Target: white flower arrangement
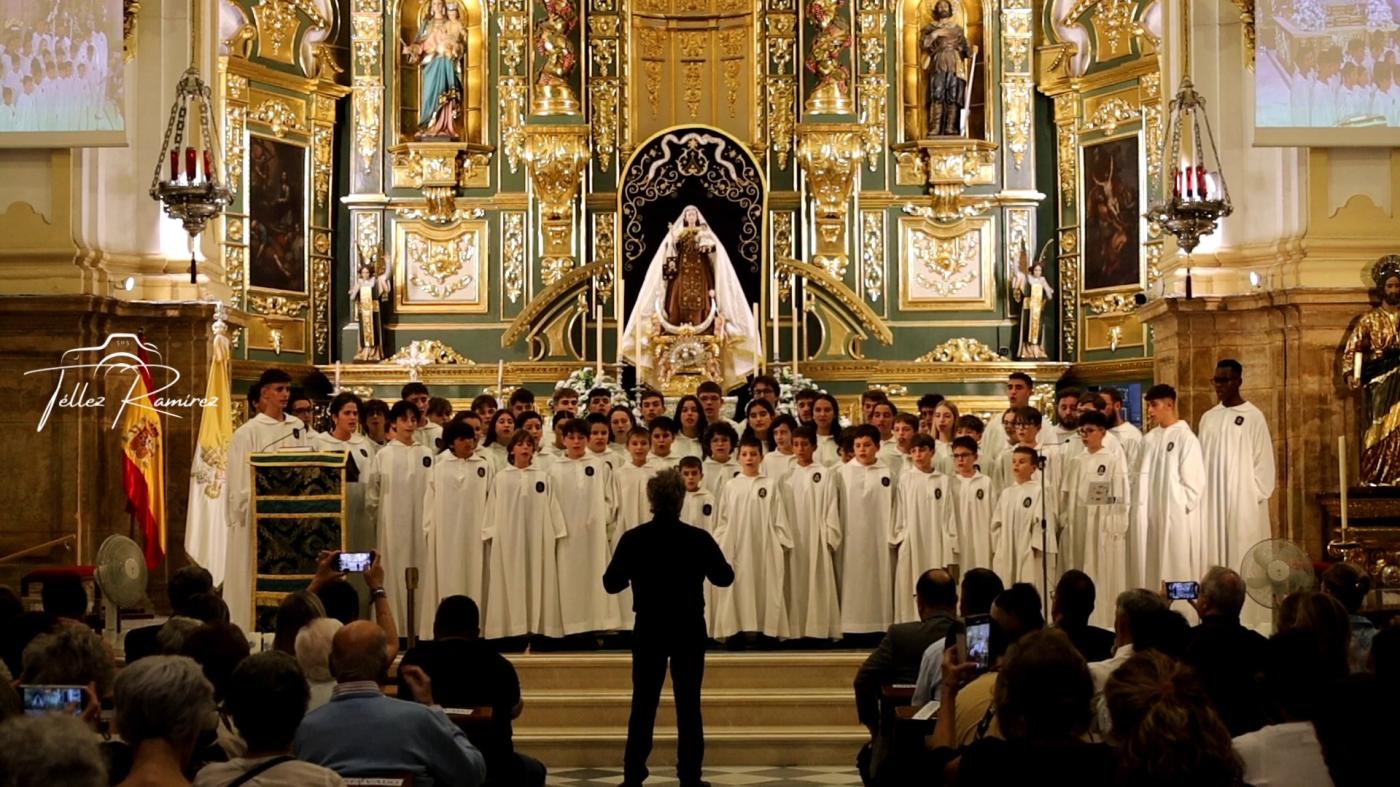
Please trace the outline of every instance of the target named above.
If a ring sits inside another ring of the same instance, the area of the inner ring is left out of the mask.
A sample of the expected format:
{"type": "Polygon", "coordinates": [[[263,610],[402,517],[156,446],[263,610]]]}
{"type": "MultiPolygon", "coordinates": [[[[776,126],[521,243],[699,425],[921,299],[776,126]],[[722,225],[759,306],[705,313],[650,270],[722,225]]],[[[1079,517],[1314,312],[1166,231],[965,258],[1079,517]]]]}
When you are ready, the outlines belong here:
{"type": "Polygon", "coordinates": [[[581,400],[586,404],[588,393],[595,388],[603,388],[610,392],[612,406],[624,406],[635,412],[635,405],[626,389],[614,378],[606,373],[598,376],[594,366],[586,366],[574,372],[566,379],[555,384],[555,389],[568,388],[577,392],[581,400]]]}
{"type": "Polygon", "coordinates": [[[1293,22],[1302,29],[1312,31],[1323,30],[1326,26],[1326,13],[1320,0],[1295,0],[1293,11],[1293,22]]]}
{"type": "Polygon", "coordinates": [[[1367,0],[1366,7],[1366,27],[1371,30],[1382,29],[1390,29],[1394,24],[1394,13],[1389,0],[1367,0]]]}
{"type": "MultiPolygon", "coordinates": [[[[779,368],[774,376],[779,382],[779,401],[777,409],[780,414],[785,413],[797,418],[796,399],[796,393],[805,390],[811,390],[821,393],[828,393],[813,381],[800,373],[794,373],[790,367],[785,366],[779,368]]],[[[842,413],[838,411],[837,416],[838,427],[843,428],[850,426],[850,420],[842,413]]]]}

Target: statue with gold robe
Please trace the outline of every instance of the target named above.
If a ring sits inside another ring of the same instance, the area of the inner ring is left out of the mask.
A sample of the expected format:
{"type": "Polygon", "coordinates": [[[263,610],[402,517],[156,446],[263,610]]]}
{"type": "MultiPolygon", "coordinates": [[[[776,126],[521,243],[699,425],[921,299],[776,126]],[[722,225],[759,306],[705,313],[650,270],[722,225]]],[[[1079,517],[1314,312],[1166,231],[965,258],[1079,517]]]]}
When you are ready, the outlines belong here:
{"type": "Polygon", "coordinates": [[[1020,263],[1013,272],[1011,297],[1020,305],[1020,331],[1017,358],[1023,360],[1048,358],[1044,345],[1045,333],[1045,319],[1048,303],[1053,298],[1054,292],[1043,275],[1044,249],[1034,265],[1029,264],[1026,247],[1022,240],[1020,255],[1020,263]]]}
{"type": "Polygon", "coordinates": [[[1342,356],[1343,377],[1351,390],[1365,389],[1366,400],[1359,474],[1362,482],[1373,485],[1394,485],[1400,482],[1400,255],[1387,255],[1376,262],[1372,270],[1372,277],[1382,297],[1381,304],[1360,318],[1348,336],[1342,356]]]}
{"type": "Polygon", "coordinates": [[[374,263],[366,261],[359,266],[358,278],[349,292],[359,332],[359,347],[353,360],[357,362],[377,362],[383,360],[381,302],[389,297],[389,284],[386,274],[377,275],[374,263]]]}

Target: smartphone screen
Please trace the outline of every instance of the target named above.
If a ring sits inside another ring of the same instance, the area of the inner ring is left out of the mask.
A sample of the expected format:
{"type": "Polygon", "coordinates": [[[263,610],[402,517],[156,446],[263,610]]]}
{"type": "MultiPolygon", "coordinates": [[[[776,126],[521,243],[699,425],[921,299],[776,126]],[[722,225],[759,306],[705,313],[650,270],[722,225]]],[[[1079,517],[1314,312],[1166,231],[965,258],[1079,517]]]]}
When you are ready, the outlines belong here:
{"type": "Polygon", "coordinates": [[[338,569],[343,572],[364,572],[370,567],[372,560],[371,552],[341,552],[338,557],[338,569]]]}
{"type": "Polygon", "coordinates": [[[38,716],[50,713],[70,713],[78,716],[83,712],[86,702],[86,695],[82,686],[50,685],[24,685],[23,690],[23,702],[26,715],[38,716]]]}
{"type": "Polygon", "coordinates": [[[989,616],[970,616],[966,622],[966,648],[968,661],[976,664],[979,671],[985,671],[990,668],[990,643],[991,621],[989,616]]]}
{"type": "Polygon", "coordinates": [[[1199,594],[1199,583],[1195,581],[1175,581],[1166,583],[1167,596],[1171,600],[1193,600],[1197,598],[1199,594]]]}

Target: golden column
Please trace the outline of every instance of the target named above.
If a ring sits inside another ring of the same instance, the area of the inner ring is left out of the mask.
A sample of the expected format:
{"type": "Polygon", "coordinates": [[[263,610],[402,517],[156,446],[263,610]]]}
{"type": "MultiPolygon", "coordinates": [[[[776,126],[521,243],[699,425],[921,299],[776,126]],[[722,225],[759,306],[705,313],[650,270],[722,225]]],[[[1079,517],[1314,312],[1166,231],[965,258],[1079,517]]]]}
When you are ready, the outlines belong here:
{"type": "Polygon", "coordinates": [[[547,287],[575,267],[574,230],[574,201],[591,156],[588,143],[590,130],[586,124],[569,125],[526,125],[523,157],[531,183],[540,207],[540,229],[543,240],[542,277],[547,287]]]}
{"type": "Polygon", "coordinates": [[[806,177],[815,211],[815,253],[812,261],[829,271],[845,271],[849,259],[849,245],[847,240],[848,216],[856,174],[862,160],[864,127],[857,123],[799,123],[797,129],[797,160],[806,177]]]}

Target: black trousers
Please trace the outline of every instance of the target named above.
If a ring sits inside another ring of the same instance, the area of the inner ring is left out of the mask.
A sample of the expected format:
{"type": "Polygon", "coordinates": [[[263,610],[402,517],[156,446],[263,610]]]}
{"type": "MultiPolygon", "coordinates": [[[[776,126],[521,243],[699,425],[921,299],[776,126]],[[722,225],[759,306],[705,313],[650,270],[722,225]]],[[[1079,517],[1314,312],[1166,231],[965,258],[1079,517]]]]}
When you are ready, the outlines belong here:
{"type": "Polygon", "coordinates": [[[632,636],[632,671],[633,693],[624,758],[624,784],[640,786],[649,774],[646,763],[652,749],[656,713],[668,666],[671,674],[678,727],[677,776],[683,786],[700,781],[704,754],[703,724],[700,704],[706,643],[703,622],[683,634],[673,631],[648,631],[639,625],[632,636]]]}

